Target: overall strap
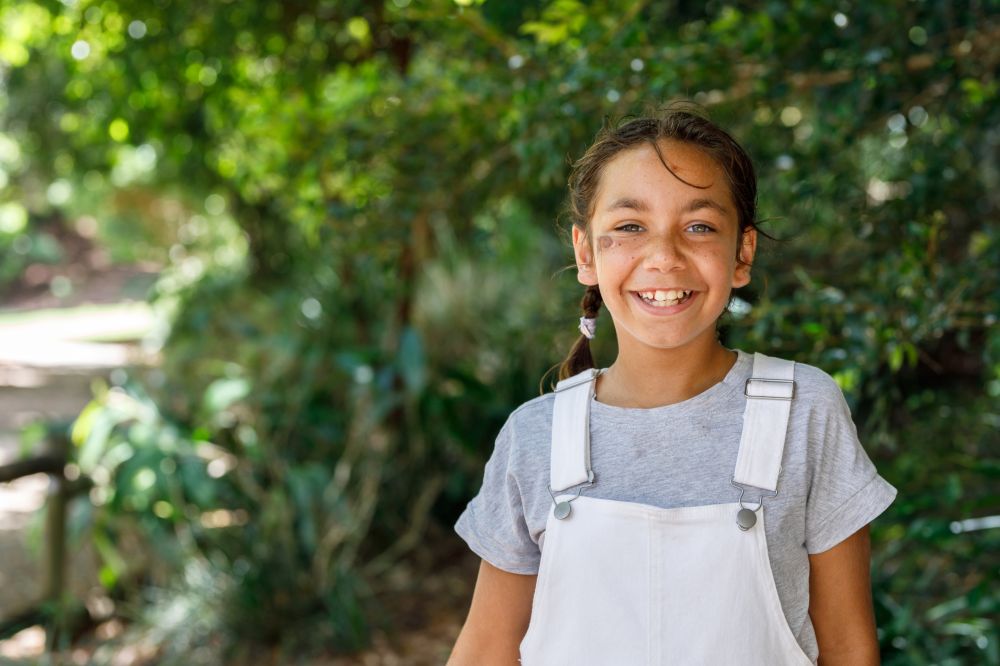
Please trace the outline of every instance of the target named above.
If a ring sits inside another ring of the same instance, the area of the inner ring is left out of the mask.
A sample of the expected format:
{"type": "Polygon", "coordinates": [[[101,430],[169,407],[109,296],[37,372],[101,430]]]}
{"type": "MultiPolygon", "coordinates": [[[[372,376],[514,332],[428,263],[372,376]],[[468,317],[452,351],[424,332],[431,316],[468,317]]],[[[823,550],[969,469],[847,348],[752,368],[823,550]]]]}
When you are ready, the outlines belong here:
{"type": "Polygon", "coordinates": [[[746,403],[740,445],[734,475],[734,482],[776,492],[791,405],[794,394],[794,362],[755,353],[752,373],[745,386],[746,403]]]}
{"type": "Polygon", "coordinates": [[[589,467],[589,425],[590,403],[594,395],[598,370],[590,369],[559,382],[556,387],[552,421],[550,464],[550,478],[551,490],[555,492],[592,480],[592,473],[589,467]]]}

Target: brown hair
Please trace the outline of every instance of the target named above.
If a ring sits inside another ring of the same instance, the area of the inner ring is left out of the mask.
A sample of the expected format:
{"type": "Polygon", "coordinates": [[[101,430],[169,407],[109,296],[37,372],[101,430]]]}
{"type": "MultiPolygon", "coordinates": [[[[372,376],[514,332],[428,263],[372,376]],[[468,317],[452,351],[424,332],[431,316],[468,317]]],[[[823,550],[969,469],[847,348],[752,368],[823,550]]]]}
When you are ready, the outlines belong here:
{"type": "MultiPolygon", "coordinates": [[[[584,155],[574,163],[569,179],[569,193],[568,214],[573,224],[585,232],[591,242],[589,224],[604,167],[620,153],[644,143],[652,146],[666,169],[685,184],[700,187],[682,179],[668,166],[661,153],[659,142],[666,139],[685,142],[700,149],[720,166],[726,177],[737,211],[740,240],[748,229],[757,229],[756,208],[757,184],[755,171],[749,155],[728,133],[716,125],[691,105],[674,103],[655,116],[629,119],[614,125],[606,123],[584,155]]],[[[558,378],[562,380],[594,366],[588,338],[581,334],[560,367],[558,378]]],[[[603,300],[597,285],[587,287],[580,304],[585,317],[596,318],[603,300]]],[[[737,261],[741,260],[737,243],[737,261]]]]}

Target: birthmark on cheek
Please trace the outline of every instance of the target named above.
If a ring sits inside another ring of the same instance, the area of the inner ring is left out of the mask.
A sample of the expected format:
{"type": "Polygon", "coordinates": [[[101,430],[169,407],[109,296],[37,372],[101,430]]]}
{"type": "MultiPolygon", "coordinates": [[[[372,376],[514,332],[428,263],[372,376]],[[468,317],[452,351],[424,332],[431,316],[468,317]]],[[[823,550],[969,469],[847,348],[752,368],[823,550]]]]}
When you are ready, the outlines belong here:
{"type": "Polygon", "coordinates": [[[611,236],[601,236],[597,238],[597,251],[600,253],[610,252],[619,253],[625,251],[635,251],[647,239],[643,236],[637,235],[632,235],[619,238],[611,236]]]}

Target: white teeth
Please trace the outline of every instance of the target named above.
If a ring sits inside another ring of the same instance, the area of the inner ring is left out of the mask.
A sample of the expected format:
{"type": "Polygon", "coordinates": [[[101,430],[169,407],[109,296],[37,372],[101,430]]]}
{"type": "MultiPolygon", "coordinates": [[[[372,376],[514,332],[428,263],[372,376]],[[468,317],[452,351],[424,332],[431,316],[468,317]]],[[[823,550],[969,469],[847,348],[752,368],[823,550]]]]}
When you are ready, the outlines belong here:
{"type": "Polygon", "coordinates": [[[639,292],[640,296],[649,303],[658,306],[674,306],[692,294],[691,290],[656,290],[647,292],[639,292]]]}
{"type": "Polygon", "coordinates": [[[656,291],[640,292],[640,294],[644,299],[662,301],[676,300],[687,296],[692,292],[683,290],[654,290],[656,291]]]}

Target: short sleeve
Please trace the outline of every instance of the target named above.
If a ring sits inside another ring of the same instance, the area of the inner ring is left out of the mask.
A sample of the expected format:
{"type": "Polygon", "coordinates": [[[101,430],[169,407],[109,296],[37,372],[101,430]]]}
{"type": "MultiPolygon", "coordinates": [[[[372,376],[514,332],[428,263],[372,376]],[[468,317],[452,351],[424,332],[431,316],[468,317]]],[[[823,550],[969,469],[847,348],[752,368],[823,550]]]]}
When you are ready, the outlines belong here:
{"type": "Polygon", "coordinates": [[[483,483],[479,492],[469,503],[455,525],[455,531],[477,555],[496,567],[512,573],[530,575],[537,574],[540,560],[540,549],[530,537],[523,511],[522,497],[516,480],[511,471],[510,463],[514,432],[509,419],[497,437],[493,453],[485,466],[483,483]]]}
{"type": "Polygon", "coordinates": [[[896,489],[880,476],[861,444],[847,404],[840,389],[832,379],[828,377],[829,387],[816,414],[819,420],[810,433],[817,441],[811,442],[815,455],[806,510],[806,549],[809,554],[816,554],[830,549],[872,521],[890,505],[896,496],[896,489]]]}

